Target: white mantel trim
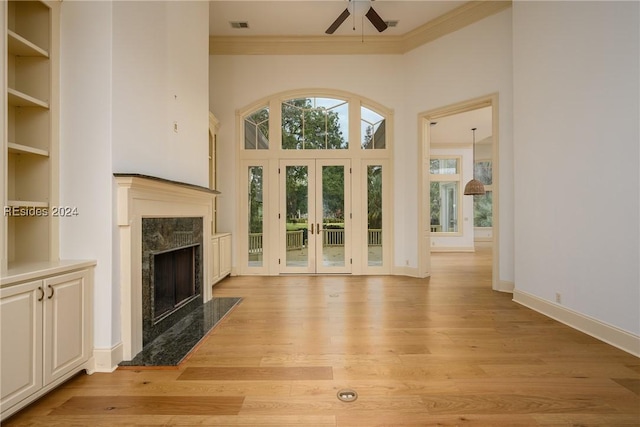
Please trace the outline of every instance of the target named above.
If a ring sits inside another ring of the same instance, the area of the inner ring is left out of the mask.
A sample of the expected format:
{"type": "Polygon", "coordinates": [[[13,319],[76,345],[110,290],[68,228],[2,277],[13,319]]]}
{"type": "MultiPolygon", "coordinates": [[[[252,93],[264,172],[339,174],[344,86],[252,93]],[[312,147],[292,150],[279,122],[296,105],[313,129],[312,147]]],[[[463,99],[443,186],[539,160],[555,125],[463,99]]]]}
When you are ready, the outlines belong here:
{"type": "Polygon", "coordinates": [[[212,291],[206,280],[209,274],[210,247],[206,244],[212,234],[212,228],[215,194],[187,186],[165,181],[135,176],[116,176],[117,192],[117,221],[119,238],[120,268],[122,354],[123,360],[130,360],[142,350],[142,224],[142,217],[203,217],[203,283],[202,290],[204,303],[212,298],[212,291]]]}

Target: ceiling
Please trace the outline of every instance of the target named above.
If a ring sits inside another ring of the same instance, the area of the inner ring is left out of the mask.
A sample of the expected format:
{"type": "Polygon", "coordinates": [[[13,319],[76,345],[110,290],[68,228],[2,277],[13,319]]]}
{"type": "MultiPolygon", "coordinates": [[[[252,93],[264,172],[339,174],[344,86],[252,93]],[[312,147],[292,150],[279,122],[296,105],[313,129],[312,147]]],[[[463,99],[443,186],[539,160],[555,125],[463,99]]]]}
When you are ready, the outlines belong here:
{"type": "Polygon", "coordinates": [[[477,143],[491,143],[492,139],[492,106],[481,108],[440,118],[431,122],[436,124],[431,126],[430,130],[430,140],[432,144],[471,144],[473,140],[473,133],[472,128],[476,128],[475,139],[477,143]]]}
{"type": "Polygon", "coordinates": [[[468,2],[449,0],[445,1],[359,0],[282,0],[278,1],[262,0],[247,1],[241,0],[228,1],[214,0],[210,2],[210,36],[325,36],[325,31],[344,10],[348,8],[351,14],[335,32],[334,36],[344,36],[379,35],[387,37],[403,35],[436,18],[461,6],[468,2]],[[388,28],[380,34],[367,19],[362,16],[372,6],[384,21],[399,21],[397,26],[388,28]],[[235,29],[229,24],[233,21],[248,21],[249,29],[235,29]]]}

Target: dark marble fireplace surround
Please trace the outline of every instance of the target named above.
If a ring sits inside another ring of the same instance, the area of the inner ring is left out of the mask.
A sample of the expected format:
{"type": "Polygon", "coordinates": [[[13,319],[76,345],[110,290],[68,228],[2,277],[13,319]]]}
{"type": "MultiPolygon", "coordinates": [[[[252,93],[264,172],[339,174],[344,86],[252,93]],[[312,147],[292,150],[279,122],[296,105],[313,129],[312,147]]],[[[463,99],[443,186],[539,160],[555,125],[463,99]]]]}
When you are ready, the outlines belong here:
{"type": "Polygon", "coordinates": [[[172,218],[142,218],[142,299],[143,329],[143,346],[147,345],[182,319],[195,309],[203,304],[202,292],[203,276],[203,217],[174,217],[172,218]],[[155,255],[186,247],[194,247],[194,265],[195,291],[193,296],[187,299],[174,310],[159,316],[155,314],[154,287],[154,265],[155,255]]]}

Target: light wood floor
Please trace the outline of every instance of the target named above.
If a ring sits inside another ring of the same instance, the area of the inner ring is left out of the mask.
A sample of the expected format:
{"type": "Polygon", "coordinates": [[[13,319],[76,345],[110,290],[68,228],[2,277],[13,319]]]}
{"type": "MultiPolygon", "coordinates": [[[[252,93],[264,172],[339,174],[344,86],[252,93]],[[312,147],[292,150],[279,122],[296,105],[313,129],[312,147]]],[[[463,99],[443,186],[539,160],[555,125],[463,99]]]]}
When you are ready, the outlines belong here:
{"type": "Polygon", "coordinates": [[[111,374],[79,375],[2,425],[68,426],[73,425],[103,426],[124,425],[325,426],[636,426],[640,425],[640,359],[511,302],[511,295],[490,290],[490,253],[486,249],[473,254],[433,254],[433,278],[316,276],[294,277],[236,277],[223,280],[215,289],[217,296],[242,296],[244,300],[178,369],[119,370],[111,374]],[[352,388],[360,394],[354,403],[339,402],[335,394],[342,388],[352,388]]]}

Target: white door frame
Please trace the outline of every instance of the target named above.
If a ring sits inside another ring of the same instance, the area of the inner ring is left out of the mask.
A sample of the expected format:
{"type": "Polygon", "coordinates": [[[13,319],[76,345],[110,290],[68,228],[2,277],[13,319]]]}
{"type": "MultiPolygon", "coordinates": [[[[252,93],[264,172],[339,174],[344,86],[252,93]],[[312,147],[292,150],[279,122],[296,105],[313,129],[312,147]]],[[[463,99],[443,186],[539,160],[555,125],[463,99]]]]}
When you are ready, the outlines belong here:
{"type": "Polygon", "coordinates": [[[492,134],[493,138],[492,155],[493,218],[492,237],[492,286],[494,290],[511,292],[513,290],[505,288],[499,280],[499,263],[500,259],[499,232],[499,116],[498,93],[488,95],[420,113],[418,117],[419,125],[419,193],[420,203],[419,226],[420,232],[418,248],[419,248],[418,267],[420,277],[426,277],[431,275],[431,261],[430,257],[431,245],[431,233],[429,220],[430,216],[430,200],[428,191],[430,187],[429,165],[430,155],[430,123],[444,117],[490,106],[492,110],[492,134]]]}

